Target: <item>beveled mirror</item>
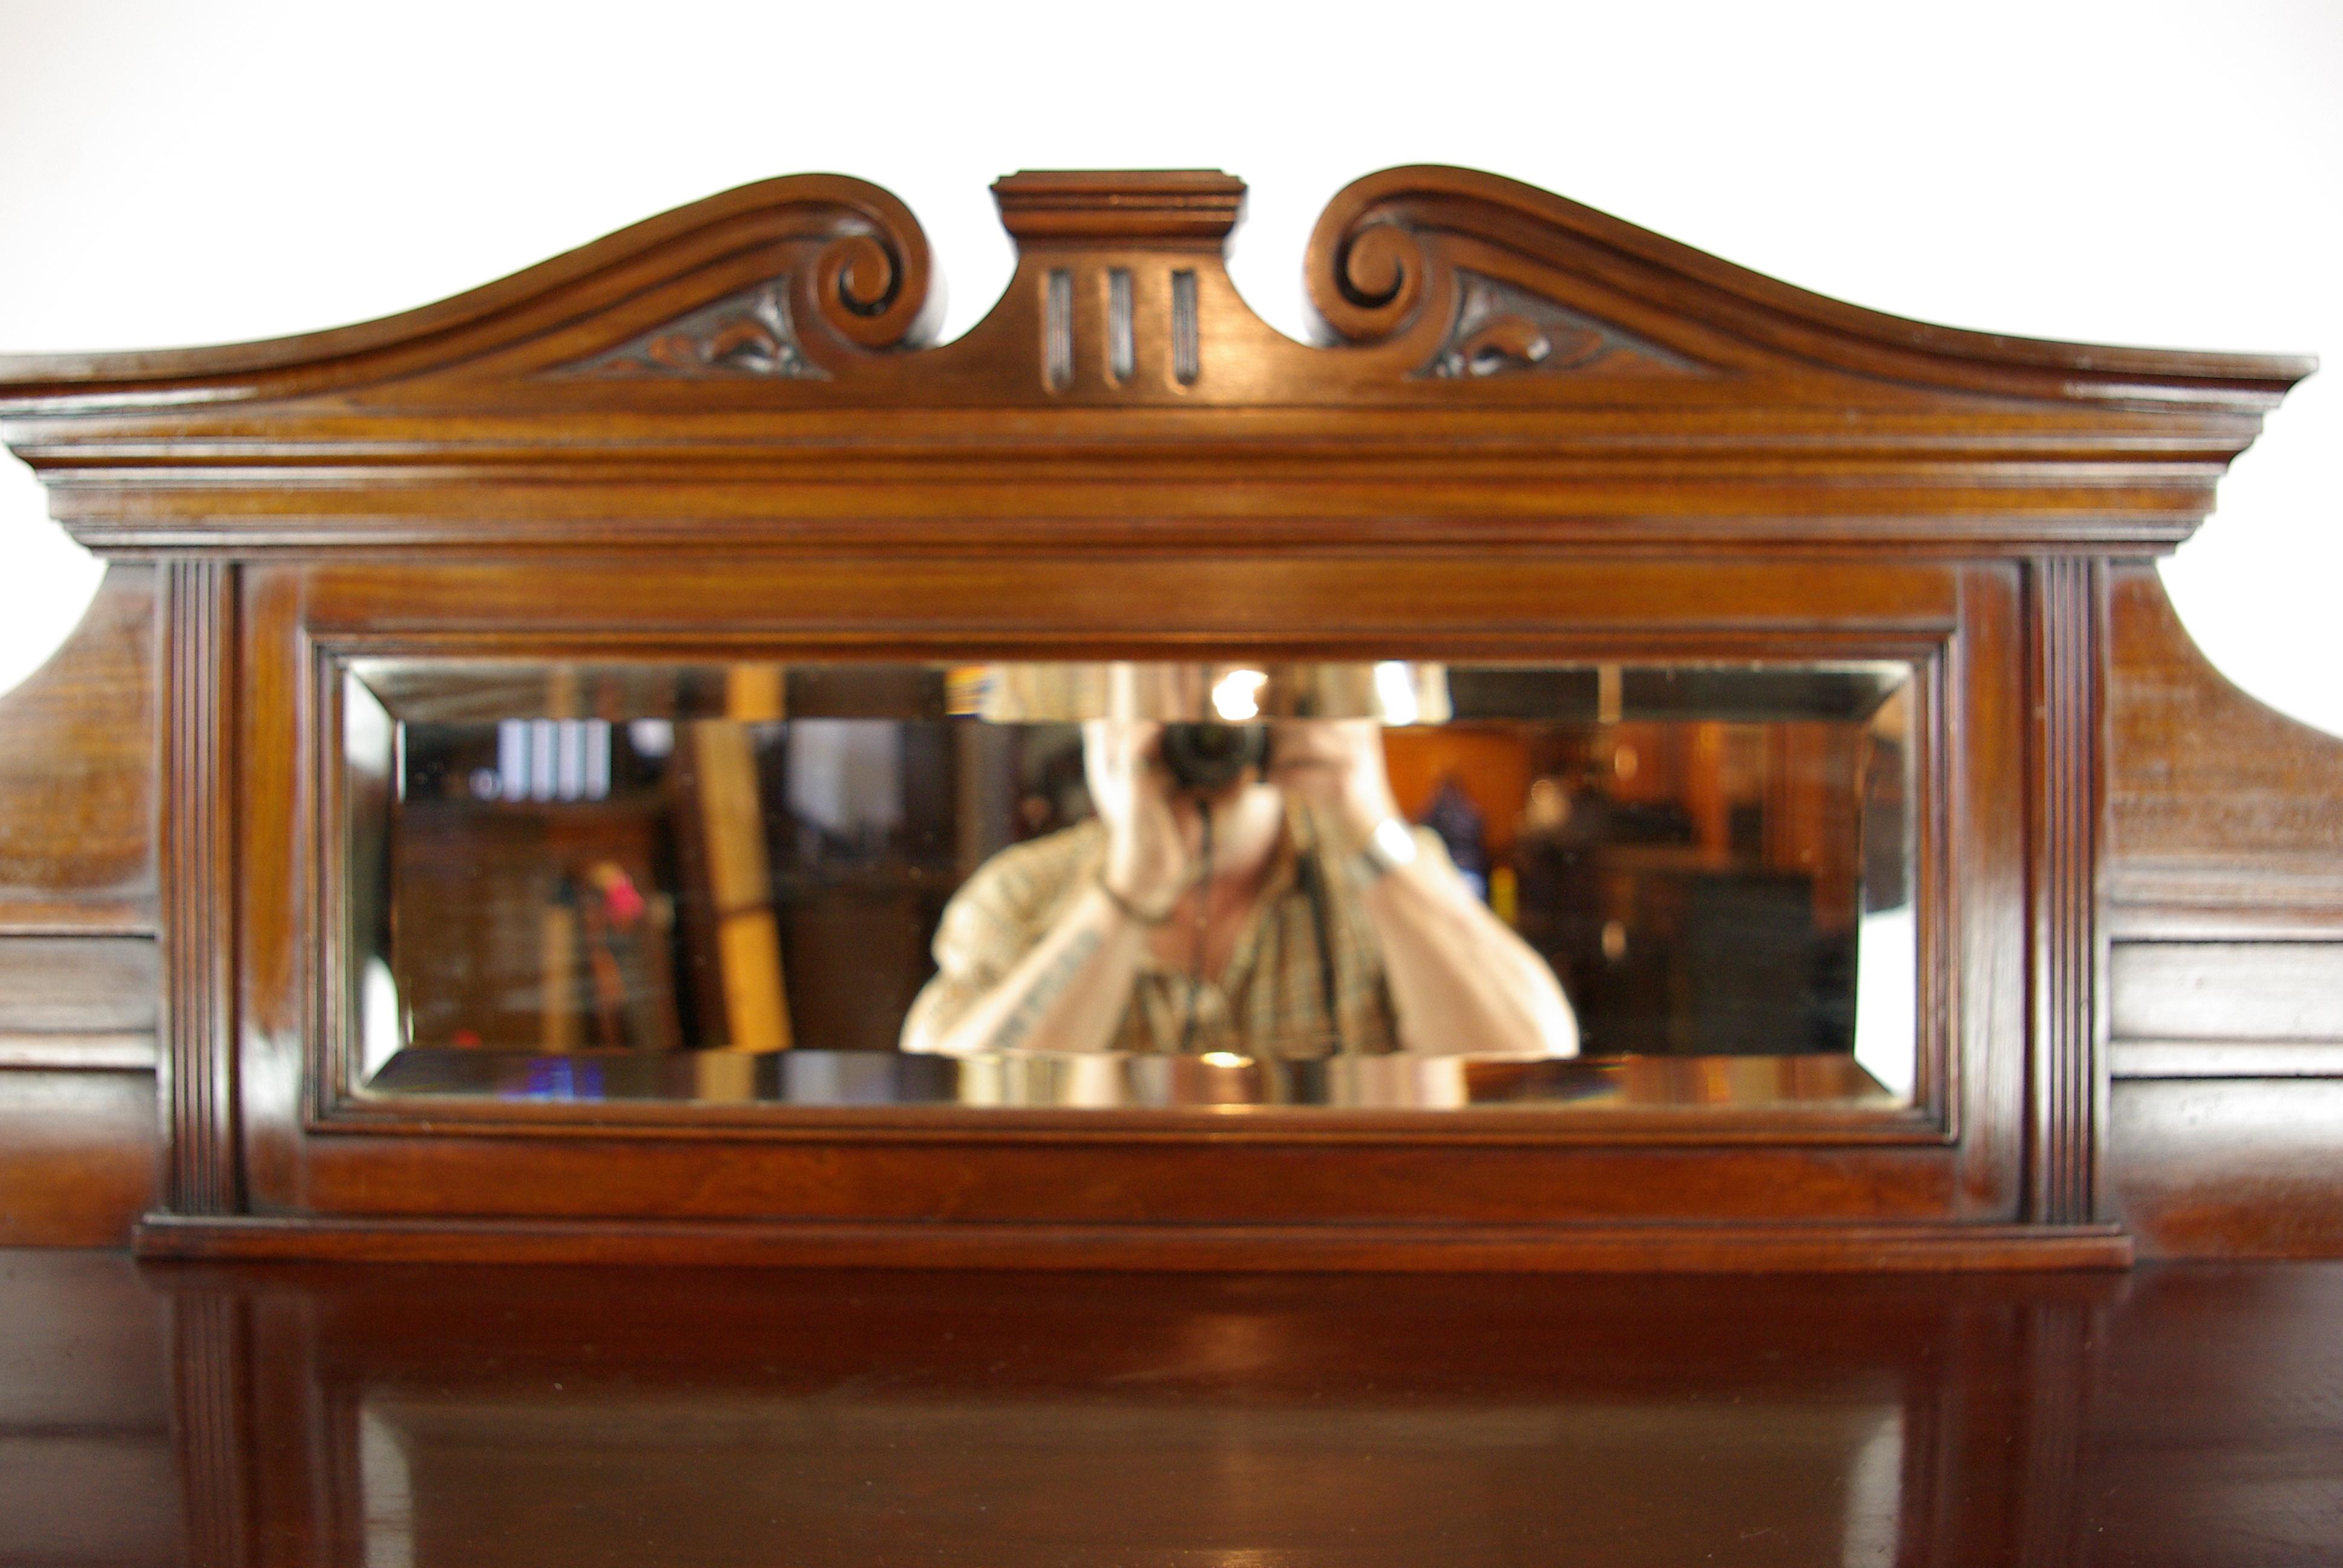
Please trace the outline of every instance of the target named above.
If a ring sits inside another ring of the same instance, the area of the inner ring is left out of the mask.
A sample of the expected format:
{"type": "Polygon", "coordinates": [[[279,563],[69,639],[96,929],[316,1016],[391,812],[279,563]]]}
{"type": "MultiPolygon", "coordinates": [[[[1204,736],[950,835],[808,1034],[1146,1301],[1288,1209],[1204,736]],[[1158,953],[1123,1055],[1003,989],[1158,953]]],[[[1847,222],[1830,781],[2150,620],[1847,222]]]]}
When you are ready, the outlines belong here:
{"type": "Polygon", "coordinates": [[[371,1095],[860,1104],[1443,1106],[1906,1101],[1915,1074],[1913,669],[1898,663],[1720,664],[546,664],[353,659],[344,685],[350,915],[359,934],[354,1090],[371,1095]],[[1141,808],[1160,818],[1175,861],[1143,895],[1121,891],[1112,862],[1146,853],[1141,808]],[[1384,819],[1410,826],[1386,867],[1373,834],[1384,819]]]}

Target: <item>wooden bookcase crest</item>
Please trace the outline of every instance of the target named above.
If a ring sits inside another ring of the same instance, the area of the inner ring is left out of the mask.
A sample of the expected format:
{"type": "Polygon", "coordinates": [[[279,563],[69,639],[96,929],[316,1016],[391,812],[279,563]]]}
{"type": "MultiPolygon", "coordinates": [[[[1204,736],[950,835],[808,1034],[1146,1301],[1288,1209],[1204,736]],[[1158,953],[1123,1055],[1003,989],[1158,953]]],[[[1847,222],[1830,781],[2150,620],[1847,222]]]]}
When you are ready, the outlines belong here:
{"type": "Polygon", "coordinates": [[[0,434],[50,484],[57,519],[95,551],[157,565],[165,1201],[139,1234],[154,1253],[1342,1267],[2069,1265],[2127,1259],[2099,1173],[2107,1115],[2103,878],[2110,580],[2193,531],[2221,473],[2311,361],[2039,343],[1910,323],[1805,294],[1527,186],[1465,170],[1408,167],[1365,177],[1335,197],[1311,236],[1304,277],[1324,342],[1292,343],[1245,307],[1222,260],[1244,187],[1219,173],[1017,174],[994,187],[1020,259],[1003,298],[966,337],[937,346],[928,244],[900,202],[860,180],[792,176],[709,198],[438,306],[330,333],[219,349],[0,360],[0,434]],[[548,1117],[370,1117],[338,1096],[332,658],[346,653],[1142,655],[1202,645],[1269,654],[1914,658],[1926,676],[1922,1096],[1901,1116],[1315,1121],[1292,1114],[1215,1131],[1166,1113],[548,1117]]]}

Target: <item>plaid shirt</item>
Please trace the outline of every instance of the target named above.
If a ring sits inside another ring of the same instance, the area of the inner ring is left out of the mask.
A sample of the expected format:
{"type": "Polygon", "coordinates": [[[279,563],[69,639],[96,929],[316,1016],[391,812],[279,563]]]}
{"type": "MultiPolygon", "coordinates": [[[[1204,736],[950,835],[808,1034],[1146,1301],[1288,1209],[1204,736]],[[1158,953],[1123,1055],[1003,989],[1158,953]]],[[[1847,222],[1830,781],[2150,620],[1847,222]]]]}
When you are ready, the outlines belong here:
{"type": "MultiPolygon", "coordinates": [[[[1354,860],[1333,863],[1321,852],[1306,811],[1289,806],[1286,826],[1260,893],[1221,975],[1193,986],[1186,969],[1147,956],[1110,1050],[1138,1054],[1215,1050],[1291,1059],[1393,1052],[1398,1037],[1375,933],[1358,895],[1360,872],[1354,860]],[[1308,880],[1313,868],[1322,889],[1339,1030],[1328,1016],[1326,978],[1308,880]]],[[[910,1017],[942,1030],[1001,982],[1097,879],[1107,852],[1105,827],[1094,819],[998,852],[973,874],[947,906],[932,948],[940,970],[914,1002],[910,1017]]],[[[1435,835],[1419,828],[1415,833],[1423,852],[1448,860],[1435,835]]]]}

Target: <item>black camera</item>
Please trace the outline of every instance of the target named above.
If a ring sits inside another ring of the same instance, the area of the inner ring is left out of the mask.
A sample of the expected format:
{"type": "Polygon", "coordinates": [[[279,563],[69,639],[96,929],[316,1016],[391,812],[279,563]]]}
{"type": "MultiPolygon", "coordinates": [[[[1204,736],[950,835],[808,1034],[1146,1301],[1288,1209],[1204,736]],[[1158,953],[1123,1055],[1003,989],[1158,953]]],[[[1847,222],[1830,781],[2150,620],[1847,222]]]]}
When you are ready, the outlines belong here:
{"type": "Polygon", "coordinates": [[[1249,767],[1267,773],[1271,747],[1271,731],[1265,725],[1236,725],[1215,722],[1181,722],[1165,725],[1161,734],[1160,753],[1163,765],[1182,791],[1198,795],[1217,794],[1237,781],[1249,767]]]}

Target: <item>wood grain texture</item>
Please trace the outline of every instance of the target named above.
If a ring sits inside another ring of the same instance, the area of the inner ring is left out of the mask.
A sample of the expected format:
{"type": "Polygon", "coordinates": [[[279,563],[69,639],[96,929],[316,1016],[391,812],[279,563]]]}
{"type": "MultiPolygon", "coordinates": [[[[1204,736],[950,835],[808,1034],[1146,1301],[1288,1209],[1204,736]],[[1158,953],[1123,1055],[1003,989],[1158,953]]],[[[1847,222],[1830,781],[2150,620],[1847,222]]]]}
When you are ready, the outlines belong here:
{"type": "Polygon", "coordinates": [[[2343,1254],[2343,1077],[2198,1078],[2122,1081],[2114,1084],[2107,1161],[2114,1206],[2147,1256],[2192,1258],[2257,1257],[2334,1258],[2343,1254]]]}
{"type": "Polygon", "coordinates": [[[157,1195],[160,1140],[156,1106],[156,1080],[153,1070],[104,1070],[79,1064],[66,1067],[0,1067],[0,1246],[121,1247],[128,1244],[134,1224],[154,1207],[157,1195]]]}
{"type": "Polygon", "coordinates": [[[2343,1266],[2148,1265],[2134,1275],[1724,1279],[1245,1276],[405,1267],[146,1267],[70,1252],[0,1254],[0,1440],[22,1463],[1,1473],[0,1559],[93,1564],[320,1563],[742,1562],[1458,1563],[1899,1563],[1922,1568],[2041,1563],[2304,1568],[2328,1561],[2343,1494],[2343,1266]]]}
{"type": "Polygon", "coordinates": [[[147,566],[111,565],[82,621],[47,663],[0,699],[0,937],[44,934],[151,935],[156,926],[154,687],[155,573],[147,566]]]}
{"type": "Polygon", "coordinates": [[[2187,637],[2152,567],[2134,562],[2111,570],[2109,614],[2107,917],[2114,931],[2108,996],[2111,1070],[2117,1074],[2107,1152],[2115,1205],[2151,1256],[2335,1256],[2343,1253],[2343,1014],[2336,1005],[2343,930],[2343,741],[2268,710],[2225,679],[2187,637]]]}
{"type": "Polygon", "coordinates": [[[2189,1564],[2254,1562],[2307,1566],[2332,1554],[2333,1521],[2343,1514],[2343,1468],[2337,1463],[2338,1360],[2334,1337],[2317,1324],[2343,1304],[2343,1271],[2331,1264],[2253,1267],[2197,1265],[2142,1268],[2120,1303],[2097,1315],[2103,1347],[2092,1363],[2077,1493],[2080,1518],[2083,1562],[2189,1564]]]}
{"type": "Polygon", "coordinates": [[[2116,937],[2161,940],[2333,938],[2343,931],[2343,740],[2280,715],[2242,692],[2217,671],[2187,636],[2152,565],[2127,562],[2110,569],[2107,725],[2109,916],[2116,937]]]}
{"type": "Polygon", "coordinates": [[[156,942],[145,937],[0,938],[0,1036],[153,1034],[156,1026],[157,980],[156,942]]]}
{"type": "MultiPolygon", "coordinates": [[[[144,564],[110,565],[81,623],[46,664],[0,699],[0,1245],[121,1247],[156,1197],[160,1136],[156,1111],[156,571],[144,564]]],[[[134,1469],[147,1462],[109,1433],[93,1437],[91,1454],[112,1453],[134,1469]]],[[[45,1487],[28,1482],[27,1506],[49,1495],[45,1487]]]]}

